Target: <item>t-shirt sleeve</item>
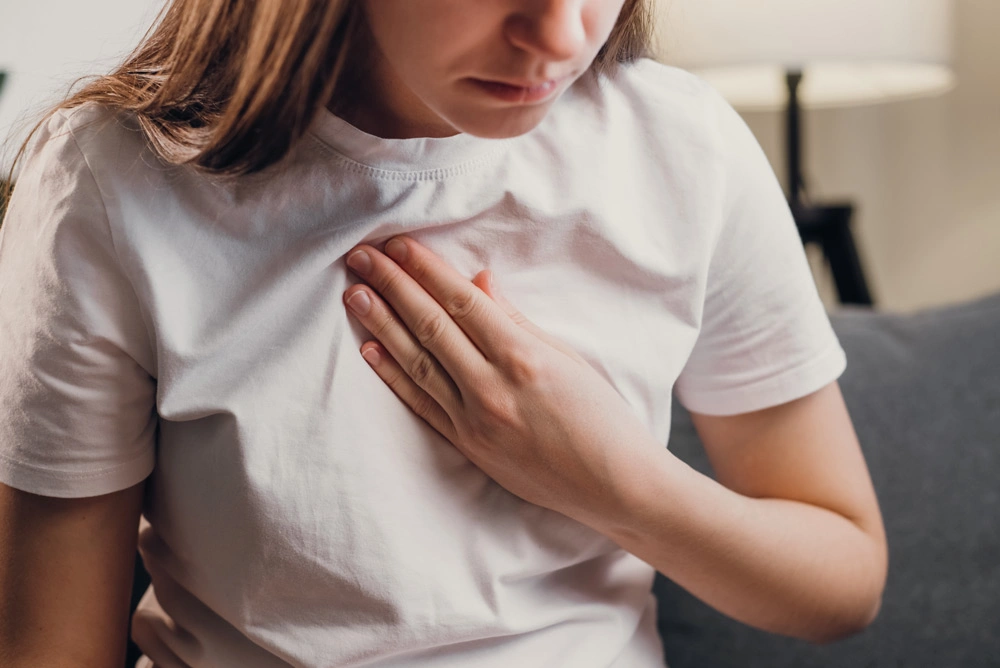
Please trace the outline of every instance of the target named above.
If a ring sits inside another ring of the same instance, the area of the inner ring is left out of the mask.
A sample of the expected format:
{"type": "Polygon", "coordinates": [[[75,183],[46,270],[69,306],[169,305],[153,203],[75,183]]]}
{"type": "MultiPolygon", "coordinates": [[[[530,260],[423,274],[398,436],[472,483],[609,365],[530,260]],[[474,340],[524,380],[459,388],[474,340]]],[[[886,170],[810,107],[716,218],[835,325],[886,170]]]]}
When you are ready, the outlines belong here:
{"type": "Polygon", "coordinates": [[[135,294],[118,259],[101,193],[63,111],[44,124],[17,182],[0,235],[0,482],[25,491],[53,497],[86,497],[113,492],[141,482],[153,469],[156,424],[155,387],[150,339],[135,294]]]}
{"type": "Polygon", "coordinates": [[[846,367],[846,357],[836,337],[817,290],[788,204],[769,162],[747,125],[714,89],[709,94],[709,118],[715,117],[722,160],[721,224],[709,260],[700,334],[675,386],[676,397],[688,410],[709,415],[732,415],[775,406],[807,395],[837,379],[846,367]]]}

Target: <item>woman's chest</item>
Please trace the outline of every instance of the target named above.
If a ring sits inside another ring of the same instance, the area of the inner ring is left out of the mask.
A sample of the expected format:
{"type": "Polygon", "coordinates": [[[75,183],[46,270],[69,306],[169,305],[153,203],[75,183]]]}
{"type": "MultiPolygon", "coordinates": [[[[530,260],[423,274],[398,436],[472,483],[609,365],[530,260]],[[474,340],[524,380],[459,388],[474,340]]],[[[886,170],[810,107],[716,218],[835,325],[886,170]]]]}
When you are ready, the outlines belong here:
{"type": "Polygon", "coordinates": [[[341,294],[355,280],[343,258],[357,242],[379,244],[395,234],[409,234],[469,278],[484,268],[492,269],[503,295],[539,327],[569,344],[613,386],[664,446],[668,437],[672,388],[697,338],[703,292],[702,261],[661,231],[662,224],[637,208],[632,217],[607,204],[586,209],[548,206],[507,194],[472,214],[412,206],[360,217],[354,223],[275,244],[221,243],[184,244],[184,253],[158,248],[160,263],[147,263],[144,300],[156,325],[158,379],[157,408],[161,421],[150,519],[167,542],[190,550],[190,563],[204,563],[205,577],[211,579],[213,554],[244,554],[231,581],[260,583],[267,591],[239,592],[246,602],[277,599],[284,588],[305,586],[316,591],[353,591],[358,600],[343,600],[345,613],[380,594],[360,583],[421,572],[421,582],[454,582],[457,601],[484,586],[468,568],[470,560],[501,581],[527,569],[545,574],[615,548],[601,535],[560,515],[521,501],[495,484],[397,398],[362,359],[358,349],[369,336],[344,308],[341,294]]]}
{"type": "MultiPolygon", "coordinates": [[[[337,409],[355,403],[358,384],[378,379],[361,361],[359,348],[370,336],[343,306],[342,293],[358,280],[343,260],[357,242],[378,245],[399,232],[412,236],[469,279],[484,268],[492,270],[498,288],[531,322],[569,344],[608,381],[663,440],[672,387],[696,341],[703,300],[703,267],[665,239],[645,234],[641,223],[620,224],[606,212],[533,210],[512,198],[459,223],[398,226],[370,219],[350,232],[335,230],[272,249],[237,245],[187,247],[184,271],[149,271],[146,302],[156,326],[158,409],[161,418],[182,423],[218,413],[232,414],[250,432],[268,432],[268,425],[329,415],[331,397],[339,396],[337,409]]],[[[363,405],[346,412],[350,415],[363,414],[363,405]]]]}

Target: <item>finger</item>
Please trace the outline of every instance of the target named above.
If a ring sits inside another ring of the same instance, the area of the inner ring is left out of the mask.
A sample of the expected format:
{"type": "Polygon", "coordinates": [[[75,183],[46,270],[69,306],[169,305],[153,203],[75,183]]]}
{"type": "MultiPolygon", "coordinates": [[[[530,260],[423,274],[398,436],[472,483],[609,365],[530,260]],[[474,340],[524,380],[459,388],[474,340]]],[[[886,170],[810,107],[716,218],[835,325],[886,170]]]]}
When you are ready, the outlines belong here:
{"type": "Polygon", "coordinates": [[[496,286],[492,271],[484,270],[475,276],[472,282],[498,305],[501,309],[515,324],[573,358],[582,363],[587,363],[569,344],[541,329],[527,318],[500,293],[496,286]]]}
{"type": "Polygon", "coordinates": [[[358,285],[344,292],[344,303],[366,329],[381,343],[395,361],[395,366],[401,369],[412,383],[421,388],[448,412],[456,410],[462,403],[461,392],[446,371],[438,362],[413,336],[395,313],[369,287],[358,285]]]}
{"type": "Polygon", "coordinates": [[[483,270],[473,278],[473,283],[478,287],[497,304],[506,315],[516,324],[542,337],[548,335],[536,326],[504,297],[496,287],[493,275],[490,270],[483,270]]]}
{"type": "Polygon", "coordinates": [[[403,402],[417,415],[450,441],[455,442],[456,431],[453,423],[447,411],[429,394],[414,382],[384,347],[374,342],[366,342],[361,348],[361,355],[376,373],[403,402]]]}
{"type": "MultiPolygon", "coordinates": [[[[435,300],[488,360],[496,362],[508,352],[524,341],[522,332],[517,327],[511,327],[511,322],[500,309],[468,280],[424,246],[406,237],[395,237],[386,243],[385,252],[435,300]]],[[[405,321],[408,317],[407,313],[400,313],[405,321]]]]}
{"type": "MultiPolygon", "coordinates": [[[[396,322],[401,324],[422,349],[434,357],[458,385],[465,386],[470,383],[479,384],[490,372],[489,364],[476,346],[433,297],[412,277],[391,259],[371,246],[363,245],[347,254],[347,263],[358,275],[364,278],[398,317],[396,322]]],[[[396,356],[404,368],[409,369],[410,358],[396,356]]],[[[395,357],[398,351],[390,348],[395,357]]]]}

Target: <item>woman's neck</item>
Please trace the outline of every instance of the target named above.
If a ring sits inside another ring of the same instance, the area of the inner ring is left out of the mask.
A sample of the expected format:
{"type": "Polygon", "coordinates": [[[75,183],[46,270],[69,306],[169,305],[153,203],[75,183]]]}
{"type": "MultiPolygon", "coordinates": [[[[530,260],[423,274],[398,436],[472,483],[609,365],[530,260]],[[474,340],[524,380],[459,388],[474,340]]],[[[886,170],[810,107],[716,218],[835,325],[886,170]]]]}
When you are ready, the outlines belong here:
{"type": "Polygon", "coordinates": [[[423,137],[444,137],[456,135],[457,131],[435,114],[391,71],[370,34],[367,23],[362,19],[350,46],[348,57],[327,107],[333,113],[364,132],[378,137],[390,139],[403,139],[423,137]]]}

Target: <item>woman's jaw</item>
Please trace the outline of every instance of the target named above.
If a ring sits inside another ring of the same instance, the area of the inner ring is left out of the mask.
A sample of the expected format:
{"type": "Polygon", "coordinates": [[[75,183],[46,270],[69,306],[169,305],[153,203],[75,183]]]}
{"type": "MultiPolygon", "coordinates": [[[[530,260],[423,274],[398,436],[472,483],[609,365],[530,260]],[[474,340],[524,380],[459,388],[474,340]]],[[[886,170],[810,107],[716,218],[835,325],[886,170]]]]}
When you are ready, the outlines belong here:
{"type": "Polygon", "coordinates": [[[571,2],[526,4],[520,0],[493,0],[487,3],[440,0],[363,0],[363,14],[356,54],[365,61],[348,67],[352,81],[349,94],[335,96],[333,110],[367,133],[388,138],[443,137],[461,133],[487,138],[507,138],[527,133],[542,122],[552,105],[591,65],[614,26],[624,0],[575,0],[571,2]]]}

